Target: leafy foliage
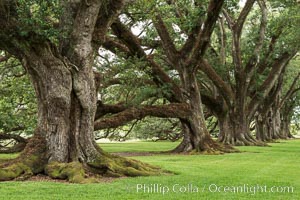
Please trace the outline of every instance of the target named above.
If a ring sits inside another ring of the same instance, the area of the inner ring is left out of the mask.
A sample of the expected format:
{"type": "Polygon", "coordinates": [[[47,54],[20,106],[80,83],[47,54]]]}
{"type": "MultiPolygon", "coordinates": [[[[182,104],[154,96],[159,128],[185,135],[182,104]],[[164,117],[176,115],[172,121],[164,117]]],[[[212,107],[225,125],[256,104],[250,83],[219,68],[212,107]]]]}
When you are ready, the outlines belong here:
{"type": "Polygon", "coordinates": [[[39,35],[49,39],[55,42],[60,33],[59,29],[56,27],[62,11],[59,7],[59,1],[57,0],[44,1],[36,0],[18,0],[18,5],[17,9],[19,21],[22,25],[19,31],[20,35],[25,37],[29,36],[33,32],[39,35]]]}
{"type": "Polygon", "coordinates": [[[37,111],[34,91],[29,79],[24,70],[18,61],[14,58],[10,58],[7,62],[0,64],[0,103],[0,132],[10,132],[11,130],[20,129],[23,133],[30,134],[32,133],[36,122],[36,111],[37,111]]]}
{"type": "MultiPolygon", "coordinates": [[[[123,102],[127,105],[154,104],[162,104],[166,102],[165,98],[171,92],[168,85],[157,86],[151,83],[153,78],[146,63],[135,57],[123,59],[114,55],[105,55],[101,54],[102,58],[102,62],[94,68],[103,74],[102,87],[100,91],[101,101],[112,104],[123,102]],[[117,82],[112,84],[112,80],[117,80],[117,82]]],[[[179,0],[174,4],[161,0],[141,0],[127,6],[120,18],[132,29],[139,29],[144,31],[139,36],[147,45],[157,41],[158,35],[153,26],[153,21],[157,13],[161,14],[172,39],[178,49],[182,46],[191,30],[197,26],[197,20],[204,20],[208,4],[207,0],[203,1],[179,0]]],[[[25,73],[17,59],[11,58],[5,63],[0,63],[0,114],[0,131],[8,131],[18,127],[24,127],[26,133],[31,134],[36,120],[36,104],[34,96],[34,92],[26,75],[19,76],[25,73]]],[[[272,60],[285,51],[292,51],[299,48],[300,33],[298,25],[300,24],[299,7],[294,1],[286,1],[272,0],[267,3],[269,14],[266,35],[260,59],[264,59],[269,48],[269,44],[276,33],[280,36],[269,59],[272,60]]],[[[57,26],[62,14],[59,0],[44,1],[36,0],[17,0],[17,6],[18,19],[21,24],[19,34],[24,37],[29,37],[33,32],[54,42],[63,34],[57,26]]],[[[222,64],[218,54],[221,48],[220,43],[220,28],[218,23],[211,41],[211,45],[217,52],[209,51],[206,57],[214,67],[217,73],[234,87],[234,67],[232,63],[233,59],[231,53],[226,53],[226,64],[222,64]]],[[[246,22],[241,41],[243,55],[242,59],[244,63],[251,57],[259,33],[260,13],[259,7],[256,3],[246,22]]],[[[171,128],[176,121],[166,119],[147,118],[135,126],[132,132],[137,137],[142,139],[156,137],[160,133],[171,128]]],[[[163,66],[165,70],[175,82],[179,82],[177,74],[169,67],[160,45],[150,49],[155,61],[163,66]]],[[[240,2],[226,0],[224,6],[234,19],[241,9],[240,2]]],[[[271,69],[267,68],[262,74],[254,72],[254,82],[251,88],[254,92],[263,83],[271,69]]],[[[292,75],[298,71],[299,64],[297,60],[288,68],[284,86],[289,86],[292,75]]],[[[299,120],[299,91],[290,101],[295,102],[293,121],[299,120]]],[[[225,27],[226,44],[224,48],[227,52],[231,51],[232,36],[229,29],[225,27]]],[[[208,85],[213,85],[205,77],[200,79],[208,85]]],[[[173,130],[173,134],[180,134],[177,126],[173,130]]],[[[94,62],[101,60],[98,56],[94,62]]]]}

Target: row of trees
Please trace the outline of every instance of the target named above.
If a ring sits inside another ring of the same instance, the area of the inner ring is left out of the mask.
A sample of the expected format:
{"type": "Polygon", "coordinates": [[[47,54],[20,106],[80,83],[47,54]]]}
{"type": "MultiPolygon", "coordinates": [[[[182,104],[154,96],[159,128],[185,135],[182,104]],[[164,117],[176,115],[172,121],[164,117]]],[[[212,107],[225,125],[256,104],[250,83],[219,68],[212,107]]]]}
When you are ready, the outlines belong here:
{"type": "MultiPolygon", "coordinates": [[[[241,10],[237,2],[224,7],[214,2],[209,3],[210,13],[203,15],[205,11],[201,4],[194,3],[178,5],[179,2],[168,1],[158,8],[150,2],[141,6],[148,5],[149,15],[145,14],[133,13],[142,5],[136,5],[132,12],[128,11],[124,14],[123,19],[116,22],[112,25],[112,35],[107,38],[104,47],[119,56],[132,57],[139,57],[138,62],[144,61],[143,67],[148,64],[149,76],[154,78],[158,77],[162,83],[154,83],[159,88],[166,92],[162,95],[167,101],[175,103],[188,103],[195,117],[189,117],[189,119],[181,119],[181,124],[185,137],[179,151],[188,151],[192,149],[197,149],[199,142],[196,135],[203,134],[203,139],[209,141],[204,135],[208,135],[203,120],[200,95],[200,90],[202,90],[202,100],[211,113],[218,118],[220,129],[219,140],[225,144],[250,145],[264,145],[251,136],[249,127],[255,116],[260,116],[261,124],[267,124],[267,119],[259,114],[266,115],[272,103],[265,102],[265,109],[261,106],[267,98],[273,99],[282,91],[281,85],[275,90],[278,79],[283,79],[285,69],[296,54],[298,49],[298,44],[289,40],[299,37],[296,32],[297,19],[290,20],[290,25],[286,26],[287,16],[296,16],[293,4],[281,4],[277,2],[273,2],[267,5],[262,1],[247,1],[241,10]],[[135,24],[141,24],[147,27],[137,36],[133,33],[135,24]],[[274,16],[268,18],[268,13],[271,9],[274,16]],[[284,13],[280,15],[281,9],[285,9],[284,13]],[[211,38],[210,44],[206,38],[211,38]],[[163,12],[164,14],[165,19],[161,18],[163,12]],[[148,56],[147,51],[153,52],[148,56]],[[219,25],[212,29],[215,24],[219,25]],[[262,15],[258,19],[257,15],[262,15]],[[202,88],[198,86],[202,84],[202,88]]],[[[278,133],[273,133],[269,140],[279,138],[278,133]]],[[[290,89],[293,90],[298,79],[297,75],[290,89]]],[[[277,122],[275,126],[281,126],[277,122]]],[[[289,99],[284,97],[283,101],[289,99]]],[[[288,137],[283,135],[279,137],[288,137]]]]}
{"type": "Polygon", "coordinates": [[[295,110],[299,109],[299,60],[297,56],[299,49],[299,4],[295,1],[267,1],[262,0],[232,1],[203,1],[175,0],[127,1],[123,0],[111,1],[34,1],[4,1],[0,2],[0,32],[1,66],[4,72],[0,74],[1,79],[8,80],[9,84],[1,82],[2,91],[12,89],[16,95],[4,94],[8,98],[1,101],[1,109],[11,110],[12,114],[0,120],[2,135],[10,138],[9,132],[26,130],[34,136],[28,141],[17,141],[27,146],[20,157],[0,171],[0,180],[8,180],[24,174],[33,174],[45,171],[50,177],[63,178],[80,182],[87,171],[107,176],[136,175],[147,175],[157,173],[157,168],[135,161],[109,155],[101,150],[94,141],[94,131],[105,130],[101,132],[109,135],[109,130],[131,123],[128,132],[135,128],[140,120],[149,116],[163,118],[162,123],[168,122],[170,128],[161,130],[160,137],[173,140],[183,138],[180,144],[172,152],[202,152],[215,153],[236,151],[231,145],[265,145],[265,142],[280,138],[285,139],[291,137],[289,130],[295,110]],[[207,118],[216,125],[210,129],[215,130],[218,123],[218,141],[213,140],[207,125],[207,118]],[[28,79],[24,74],[29,75],[37,101],[36,109],[32,89],[20,87],[28,85],[28,79]],[[32,115],[37,110],[36,128],[33,132],[29,129],[35,121],[32,115]],[[79,169],[82,173],[74,177],[73,168],[79,169]],[[251,134],[254,128],[256,135],[251,134]]]}

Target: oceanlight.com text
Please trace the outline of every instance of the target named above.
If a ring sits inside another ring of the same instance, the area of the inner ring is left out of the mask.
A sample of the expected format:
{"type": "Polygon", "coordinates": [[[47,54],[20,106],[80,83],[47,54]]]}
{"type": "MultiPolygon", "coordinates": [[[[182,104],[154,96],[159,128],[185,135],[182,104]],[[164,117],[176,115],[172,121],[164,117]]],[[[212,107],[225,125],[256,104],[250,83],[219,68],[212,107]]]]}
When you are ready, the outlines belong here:
{"type": "Polygon", "coordinates": [[[234,186],[229,186],[213,184],[210,184],[207,189],[208,189],[209,192],[216,193],[249,193],[255,195],[253,194],[260,193],[293,193],[294,191],[294,187],[290,186],[276,186],[258,185],[251,185],[245,184],[234,186]]]}

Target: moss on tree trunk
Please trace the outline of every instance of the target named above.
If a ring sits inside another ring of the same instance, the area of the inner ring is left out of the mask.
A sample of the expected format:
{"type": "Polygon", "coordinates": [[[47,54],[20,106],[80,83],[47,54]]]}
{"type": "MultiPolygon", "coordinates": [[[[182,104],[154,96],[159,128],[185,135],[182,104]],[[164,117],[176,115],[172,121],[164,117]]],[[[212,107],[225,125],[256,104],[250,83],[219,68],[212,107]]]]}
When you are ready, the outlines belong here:
{"type": "Polygon", "coordinates": [[[166,174],[170,172],[159,168],[136,160],[120,157],[115,155],[111,155],[103,151],[98,146],[99,152],[98,150],[99,155],[93,160],[89,162],[81,162],[77,161],[67,162],[48,161],[48,157],[45,138],[40,133],[36,133],[35,136],[30,139],[25,149],[18,158],[9,161],[0,165],[0,181],[19,180],[25,180],[32,176],[40,173],[45,174],[54,179],[63,179],[73,183],[86,183],[97,182],[101,180],[101,177],[113,177],[136,176],[145,176],[166,174]]]}
{"type": "Polygon", "coordinates": [[[95,181],[97,177],[106,176],[120,177],[121,176],[136,176],[157,175],[163,173],[163,170],[141,162],[133,160],[110,155],[106,153],[95,143],[94,136],[94,120],[97,98],[93,72],[92,68],[88,66],[84,66],[80,69],[76,69],[69,63],[53,52],[49,43],[36,44],[35,48],[27,52],[24,56],[22,61],[30,76],[35,89],[38,103],[38,122],[36,132],[33,137],[29,142],[24,151],[18,158],[3,165],[0,171],[0,180],[10,180],[28,177],[35,174],[44,173],[53,178],[66,179],[72,182],[91,182],[95,181]]]}

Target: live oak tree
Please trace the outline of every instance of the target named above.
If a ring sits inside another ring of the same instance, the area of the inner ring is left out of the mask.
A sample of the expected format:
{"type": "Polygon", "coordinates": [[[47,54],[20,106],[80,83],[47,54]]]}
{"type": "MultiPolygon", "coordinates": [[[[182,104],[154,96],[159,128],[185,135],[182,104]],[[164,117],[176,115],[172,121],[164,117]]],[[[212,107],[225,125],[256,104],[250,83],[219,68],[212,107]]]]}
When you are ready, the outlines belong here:
{"type": "MultiPolygon", "coordinates": [[[[289,127],[291,122],[291,118],[294,114],[294,109],[297,104],[297,100],[296,99],[298,88],[300,72],[297,64],[299,61],[297,54],[289,63],[289,64],[286,68],[282,70],[276,82],[270,92],[259,107],[257,112],[255,115],[256,125],[256,138],[263,141],[272,141],[278,139],[287,139],[294,137],[290,134],[289,127]],[[291,105],[290,101],[294,101],[293,105],[291,105]]],[[[285,47],[292,48],[296,47],[294,41],[297,41],[299,37],[296,24],[298,23],[296,19],[298,14],[297,8],[294,3],[288,4],[289,3],[283,4],[279,3],[279,8],[284,8],[284,12],[281,13],[278,18],[275,13],[275,19],[276,23],[275,27],[279,26],[283,26],[282,24],[284,22],[286,27],[284,31],[287,33],[277,39],[284,43],[288,45],[280,47],[285,47]],[[294,31],[285,31],[290,29],[288,27],[292,27],[294,31]],[[290,20],[289,24],[285,24],[286,19],[290,20]]],[[[274,3],[276,8],[276,0],[274,3]]]]}
{"type": "Polygon", "coordinates": [[[278,139],[287,139],[293,137],[289,130],[289,126],[291,123],[291,118],[294,113],[294,108],[298,105],[297,98],[297,92],[299,89],[299,83],[300,73],[297,66],[291,64],[285,73],[281,73],[277,82],[274,86],[270,93],[260,106],[255,116],[256,138],[262,141],[269,142],[278,139]]]}
{"type": "Polygon", "coordinates": [[[292,61],[291,66],[285,75],[283,83],[282,93],[282,97],[277,107],[280,112],[280,136],[284,138],[293,138],[292,133],[292,127],[290,126],[294,126],[296,131],[297,131],[297,125],[299,131],[299,116],[300,94],[300,82],[299,61],[299,57],[296,58],[296,59],[292,61]]]}
{"type": "MultiPolygon", "coordinates": [[[[148,116],[179,118],[185,138],[175,152],[187,151],[210,152],[229,151],[225,147],[213,141],[206,128],[203,113],[202,102],[210,98],[200,95],[199,68],[213,81],[223,100],[220,118],[229,129],[221,127],[222,131],[230,136],[221,142],[233,144],[256,144],[255,139],[248,134],[249,122],[253,117],[258,107],[270,92],[279,76],[297,49],[289,49],[285,42],[281,53],[276,45],[281,32],[268,36],[270,43],[264,46],[261,44],[265,37],[265,4],[261,0],[258,4],[262,11],[262,21],[257,42],[252,57],[244,56],[248,63],[243,67],[240,62],[242,55],[240,46],[241,32],[245,21],[255,1],[248,1],[235,22],[230,11],[223,10],[233,43],[232,56],[227,57],[221,54],[222,61],[233,59],[233,67],[228,72],[230,78],[224,81],[224,77],[218,75],[212,66],[212,61],[206,53],[213,50],[213,46],[210,42],[216,23],[222,11],[224,1],[197,2],[193,1],[186,4],[182,1],[179,6],[176,1],[138,1],[137,5],[141,7],[143,3],[149,3],[151,13],[148,17],[148,22],[153,23],[152,39],[138,37],[130,31],[130,26],[124,22],[124,15],[118,16],[126,1],[121,0],[113,1],[60,1],[15,1],[1,0],[0,5],[0,48],[19,60],[30,76],[35,89],[38,105],[38,122],[34,135],[19,158],[2,165],[0,171],[0,180],[10,180],[20,176],[25,178],[30,175],[44,172],[54,178],[68,179],[74,182],[83,182],[88,174],[96,174],[108,176],[130,176],[158,174],[160,170],[152,166],[132,160],[110,155],[101,150],[94,141],[94,130],[117,127],[130,121],[148,116]],[[136,58],[143,61],[144,65],[139,65],[139,70],[148,73],[152,83],[158,88],[167,88],[164,97],[171,103],[164,106],[150,105],[133,106],[120,104],[116,105],[105,104],[97,99],[97,90],[102,81],[101,74],[94,72],[95,55],[99,53],[101,45],[115,53],[117,48],[124,58],[136,58]],[[260,87],[253,90],[256,68],[261,76],[267,77],[260,87]],[[262,60],[255,59],[263,48],[265,53],[262,60]],[[172,16],[171,21],[162,15],[166,10],[172,16]],[[246,107],[248,96],[252,100],[246,107]],[[106,34],[111,25],[111,33],[106,34]],[[149,47],[153,53],[148,53],[149,47]]],[[[134,17],[129,9],[124,11],[126,18],[134,17]]],[[[224,42],[221,50],[228,48],[224,42]]],[[[139,21],[132,18],[133,22],[139,21]]],[[[220,36],[224,39],[224,33],[220,36]]]]}
{"type": "MultiPolygon", "coordinates": [[[[298,5],[295,1],[288,4],[273,5],[264,1],[247,0],[238,13],[240,7],[237,3],[233,4],[228,3],[223,9],[222,16],[219,20],[218,24],[219,29],[216,33],[218,39],[212,43],[212,52],[209,57],[201,60],[200,68],[210,79],[218,90],[217,95],[213,96],[209,95],[210,107],[218,119],[220,128],[219,141],[226,144],[241,145],[265,145],[250,134],[250,123],[266,98],[270,97],[271,93],[274,89],[277,82],[292,58],[294,57],[299,49],[298,43],[292,42],[298,39],[299,35],[296,30],[297,18],[296,9],[298,5]],[[284,11],[268,18],[268,13],[270,13],[272,8],[275,14],[276,9],[284,11]],[[289,24],[285,26],[287,16],[289,16],[289,24]],[[260,18],[256,18],[259,13],[260,18]]],[[[268,110],[271,105],[267,105],[268,110]]]]}
{"type": "Polygon", "coordinates": [[[183,7],[178,6],[174,1],[140,1],[132,8],[125,10],[123,17],[116,20],[111,26],[114,36],[107,37],[103,47],[115,53],[121,52],[121,56],[128,57],[136,57],[142,60],[147,64],[140,66],[140,70],[147,68],[149,74],[158,88],[165,87],[168,91],[164,98],[172,103],[182,103],[187,104],[191,111],[191,115],[184,117],[182,115],[179,117],[184,138],[182,142],[173,152],[187,152],[191,151],[215,153],[233,150],[217,143],[212,139],[206,127],[204,118],[199,85],[197,77],[199,66],[199,61],[202,60],[208,48],[211,35],[218,17],[221,12],[224,1],[212,1],[200,3],[191,1],[186,3],[180,2],[183,7]],[[147,37],[145,39],[142,34],[136,35],[130,30],[130,26],[137,23],[144,23],[147,37]],[[173,22],[187,38],[187,39],[174,34],[173,22]],[[184,21],[190,15],[195,18],[194,23],[190,23],[191,19],[184,21]],[[147,12],[141,15],[141,10],[146,8],[147,12]],[[151,26],[156,32],[152,31],[146,28],[151,26]],[[146,53],[146,49],[153,51],[146,53]],[[129,22],[126,25],[126,18],[129,22]],[[193,14],[188,12],[193,10],[193,14]]]}
{"type": "Polygon", "coordinates": [[[124,0],[109,1],[105,0],[82,1],[78,0],[70,1],[16,1],[0,0],[0,49],[6,51],[20,61],[30,77],[35,89],[38,107],[38,120],[36,129],[32,138],[21,155],[16,159],[2,165],[0,171],[0,180],[10,180],[21,176],[25,178],[31,175],[44,172],[54,178],[67,179],[73,182],[93,181],[93,179],[84,179],[89,174],[96,174],[108,176],[131,176],[156,174],[161,172],[158,168],[136,161],[110,155],[101,150],[94,141],[94,122],[97,99],[95,77],[93,72],[94,54],[96,48],[92,45],[93,37],[102,42],[109,26],[125,4],[124,0]]]}

